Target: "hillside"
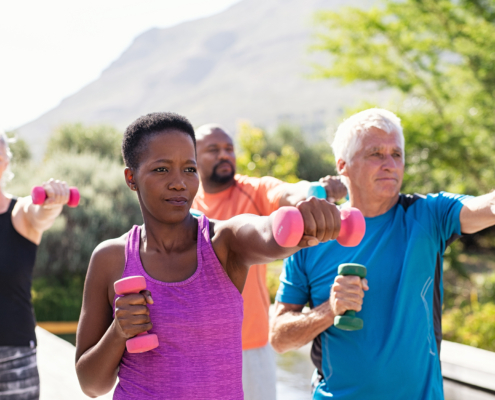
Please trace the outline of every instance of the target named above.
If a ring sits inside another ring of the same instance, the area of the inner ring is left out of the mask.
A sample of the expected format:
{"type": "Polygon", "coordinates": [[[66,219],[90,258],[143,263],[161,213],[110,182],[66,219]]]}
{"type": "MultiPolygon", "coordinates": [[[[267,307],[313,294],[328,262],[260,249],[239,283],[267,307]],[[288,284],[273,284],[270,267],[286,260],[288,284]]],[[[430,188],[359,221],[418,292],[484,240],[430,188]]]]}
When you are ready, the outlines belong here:
{"type": "Polygon", "coordinates": [[[323,132],[326,126],[336,124],[345,107],[354,104],[364,96],[374,99],[375,91],[350,86],[342,87],[331,81],[313,81],[307,78],[313,56],[307,53],[311,32],[311,15],[316,10],[324,8],[336,9],[342,5],[368,6],[374,2],[370,0],[351,1],[335,0],[243,0],[222,13],[206,18],[163,29],[152,29],[136,38],[130,47],[95,80],[75,94],[63,100],[60,105],[33,121],[19,128],[20,136],[28,140],[36,158],[41,156],[49,134],[56,126],[64,122],[109,123],[122,129],[139,116],[152,111],[173,111],[186,115],[195,126],[209,122],[219,122],[233,131],[238,119],[248,119],[259,125],[270,128],[283,121],[300,125],[313,136],[323,132]]]}

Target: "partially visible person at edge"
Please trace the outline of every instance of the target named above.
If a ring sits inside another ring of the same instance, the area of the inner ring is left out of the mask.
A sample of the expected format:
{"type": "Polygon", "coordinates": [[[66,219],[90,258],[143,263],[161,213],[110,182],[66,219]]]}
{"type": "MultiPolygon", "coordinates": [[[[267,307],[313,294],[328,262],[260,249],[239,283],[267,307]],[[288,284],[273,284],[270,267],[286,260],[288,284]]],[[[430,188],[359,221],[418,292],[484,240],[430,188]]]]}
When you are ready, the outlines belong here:
{"type": "MultiPolygon", "coordinates": [[[[298,202],[307,198],[311,182],[303,181],[293,184],[289,184],[270,176],[259,178],[236,174],[236,157],[233,141],[229,134],[218,125],[208,124],[196,129],[198,170],[200,177],[200,187],[191,207],[204,213],[208,218],[226,220],[238,215],[246,213],[267,216],[282,206],[295,206],[298,202]]],[[[246,400],[274,400],[276,396],[276,370],[274,353],[268,342],[268,311],[270,302],[266,282],[266,264],[251,266],[242,294],[244,302],[244,316],[242,328],[243,362],[243,385],[246,400]]],[[[345,187],[339,178],[327,176],[318,181],[326,191],[328,200],[333,202],[345,196],[347,192],[345,187]]]]}
{"type": "Polygon", "coordinates": [[[12,156],[9,146],[9,140],[4,133],[0,131],[0,305],[0,320],[3,321],[0,331],[0,400],[32,400],[39,399],[39,378],[36,359],[35,319],[31,302],[31,288],[32,274],[38,245],[40,244],[43,232],[51,227],[55,219],[61,212],[63,205],[67,203],[69,198],[69,189],[65,182],[51,180],[43,185],[48,197],[43,205],[34,205],[30,196],[19,198],[5,192],[5,185],[13,176],[9,167],[12,156]]]}
{"type": "Polygon", "coordinates": [[[248,274],[249,266],[289,256],[303,247],[336,238],[340,229],[339,211],[335,205],[313,197],[296,205],[303,215],[305,234],[297,247],[283,249],[275,242],[272,232],[272,216],[263,217],[244,214],[225,221],[210,220],[203,215],[196,219],[189,211],[199,185],[196,160],[196,145],[194,129],[186,118],[172,113],[153,113],[140,118],[127,128],[123,140],[122,151],[126,166],[125,179],[129,188],[136,193],[141,208],[144,224],[133,228],[121,237],[103,242],[95,250],[91,259],[84,288],[83,303],[76,341],[76,369],[81,387],[88,396],[95,397],[108,392],[120,378],[113,399],[243,400],[241,331],[243,310],[241,293],[248,274]],[[126,340],[145,331],[158,335],[159,346],[149,351],[137,354],[126,351],[126,340]],[[113,283],[122,278],[141,274],[146,280],[147,290],[137,294],[116,296],[113,283]]]}
{"type": "Polygon", "coordinates": [[[312,341],[312,359],[317,369],[313,377],[314,399],[357,400],[439,400],[444,398],[440,363],[442,287],[442,257],[447,246],[462,234],[471,234],[495,224],[495,192],[476,197],[447,193],[406,195],[400,193],[404,170],[404,136],[399,118],[390,111],[379,109],[370,109],[354,115],[340,125],[332,145],[339,173],[344,177],[351,198],[347,204],[361,210],[366,220],[366,231],[363,241],[356,247],[343,247],[335,241],[304,250],[290,257],[285,263],[276,300],[275,316],[271,327],[270,340],[276,351],[283,352],[300,347],[312,341]],[[354,310],[364,322],[364,329],[351,332],[338,329],[333,325],[334,318],[347,310],[354,310]],[[355,276],[336,276],[339,263],[362,263],[367,269],[367,282],[355,276]],[[309,302],[311,310],[303,313],[303,306],[309,302]]]}

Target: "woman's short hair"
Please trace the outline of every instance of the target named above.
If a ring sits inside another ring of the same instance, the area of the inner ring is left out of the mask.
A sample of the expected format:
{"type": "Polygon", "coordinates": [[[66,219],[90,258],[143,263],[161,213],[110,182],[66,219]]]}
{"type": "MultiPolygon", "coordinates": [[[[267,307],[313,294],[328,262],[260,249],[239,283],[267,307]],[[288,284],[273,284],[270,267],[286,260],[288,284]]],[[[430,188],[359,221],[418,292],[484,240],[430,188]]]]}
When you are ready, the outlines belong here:
{"type": "Polygon", "coordinates": [[[158,112],[148,114],[139,118],[128,126],[124,134],[122,145],[122,153],[125,165],[134,170],[138,168],[142,151],[145,149],[146,143],[151,137],[168,130],[178,130],[191,137],[196,150],[196,139],[193,127],[187,118],[177,114],[169,112],[158,112]]]}
{"type": "MultiPolygon", "coordinates": [[[[15,139],[8,138],[6,134],[1,130],[0,131],[0,144],[2,144],[5,146],[6,154],[9,160],[9,162],[12,158],[12,153],[9,146],[9,143],[15,142],[15,139]]],[[[11,171],[10,166],[10,164],[4,172],[0,180],[0,187],[4,188],[5,184],[9,181],[14,177],[14,175],[11,171]]]]}
{"type": "Polygon", "coordinates": [[[404,159],[404,137],[400,119],[393,112],[383,109],[373,108],[355,114],[350,117],[340,124],[336,132],[332,144],[335,160],[341,159],[351,165],[352,159],[358,150],[363,136],[370,128],[375,127],[389,134],[397,134],[399,138],[402,150],[403,157],[404,159]]]}

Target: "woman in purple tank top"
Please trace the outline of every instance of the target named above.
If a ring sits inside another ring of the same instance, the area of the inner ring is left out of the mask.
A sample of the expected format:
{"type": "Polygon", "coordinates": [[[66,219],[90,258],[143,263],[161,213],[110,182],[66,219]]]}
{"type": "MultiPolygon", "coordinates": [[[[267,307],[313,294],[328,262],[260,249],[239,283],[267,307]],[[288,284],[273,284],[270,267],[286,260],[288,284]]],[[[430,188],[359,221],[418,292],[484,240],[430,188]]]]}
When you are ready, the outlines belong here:
{"type": "Polygon", "coordinates": [[[298,204],[304,220],[305,235],[297,247],[285,248],[278,246],[273,238],[271,226],[272,217],[241,215],[227,221],[210,221],[205,217],[195,218],[188,212],[199,185],[197,172],[194,129],[186,118],[170,113],[154,113],[140,118],[128,127],[125,133],[122,148],[125,165],[125,177],[128,187],[137,193],[144,221],[143,226],[135,226],[122,237],[103,242],[95,249],[89,265],[77,338],[76,368],[81,387],[88,396],[96,397],[111,391],[119,377],[113,399],[175,399],[234,400],[243,399],[241,330],[243,309],[241,294],[250,265],[287,257],[302,248],[337,237],[340,227],[337,208],[328,202],[315,199],[298,204]],[[126,340],[146,331],[157,335],[160,346],[143,353],[129,353],[126,349],[126,340]],[[116,296],[113,283],[121,278],[143,275],[148,289],[136,294],[116,296]]]}

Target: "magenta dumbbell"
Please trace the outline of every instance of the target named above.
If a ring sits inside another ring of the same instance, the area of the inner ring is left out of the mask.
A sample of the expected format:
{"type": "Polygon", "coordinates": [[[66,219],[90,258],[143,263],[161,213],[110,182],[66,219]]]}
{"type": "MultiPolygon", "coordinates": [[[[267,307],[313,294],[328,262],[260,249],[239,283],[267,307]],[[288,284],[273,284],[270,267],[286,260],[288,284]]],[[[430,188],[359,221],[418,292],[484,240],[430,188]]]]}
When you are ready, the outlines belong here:
{"type": "MultiPolygon", "coordinates": [[[[304,233],[304,224],[302,216],[299,210],[295,207],[282,207],[275,212],[272,230],[276,242],[283,247],[295,247],[300,241],[304,233]]],[[[347,247],[353,247],[358,245],[364,236],[365,232],[365,221],[361,212],[355,208],[351,207],[340,210],[341,220],[341,229],[337,240],[340,245],[347,247]]]]}
{"type": "MultiPolygon", "coordinates": [[[[129,353],[142,353],[156,348],[159,344],[158,339],[156,334],[150,334],[146,332],[142,332],[136,336],[126,341],[126,348],[129,353]]],[[[142,276],[131,276],[119,280],[114,283],[114,287],[115,293],[119,295],[136,294],[146,289],[146,279],[142,276]]]]}
{"type": "MultiPolygon", "coordinates": [[[[45,190],[42,186],[36,186],[32,188],[31,195],[33,204],[40,205],[44,203],[47,197],[45,190]]],[[[80,193],[76,187],[70,187],[69,190],[70,191],[69,200],[67,204],[70,207],[77,207],[79,203],[80,199],[80,193]]]]}

